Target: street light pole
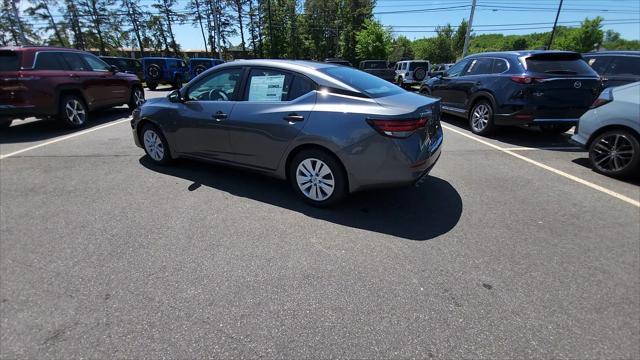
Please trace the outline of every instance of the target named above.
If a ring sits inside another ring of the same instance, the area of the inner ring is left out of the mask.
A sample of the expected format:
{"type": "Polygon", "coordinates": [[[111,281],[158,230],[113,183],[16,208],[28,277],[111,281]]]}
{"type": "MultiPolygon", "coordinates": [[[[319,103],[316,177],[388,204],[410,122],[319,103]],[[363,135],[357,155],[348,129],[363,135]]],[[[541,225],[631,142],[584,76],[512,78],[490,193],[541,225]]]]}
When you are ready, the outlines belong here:
{"type": "Polygon", "coordinates": [[[555,20],[550,38],[549,43],[547,47],[547,50],[550,50],[553,42],[554,37],[556,30],[557,24],[561,10],[563,2],[563,0],[560,0],[560,1],[557,13],[555,20]]]}
{"type": "Polygon", "coordinates": [[[464,58],[467,54],[470,40],[470,34],[473,23],[474,14],[476,6],[476,0],[473,0],[469,19],[466,31],[462,57],[464,58]]]}

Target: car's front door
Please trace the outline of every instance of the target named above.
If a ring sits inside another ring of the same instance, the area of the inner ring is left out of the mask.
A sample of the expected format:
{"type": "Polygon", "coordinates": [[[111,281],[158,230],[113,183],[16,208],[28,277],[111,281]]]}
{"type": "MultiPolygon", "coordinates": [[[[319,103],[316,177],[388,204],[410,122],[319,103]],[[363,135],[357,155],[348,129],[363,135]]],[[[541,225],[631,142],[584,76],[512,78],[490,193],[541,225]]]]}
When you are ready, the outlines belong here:
{"type": "Polygon", "coordinates": [[[467,60],[463,60],[457,63],[444,73],[443,73],[441,78],[434,82],[431,91],[433,96],[441,98],[442,107],[455,109],[455,89],[458,77],[466,67],[469,61],[467,60]]]}
{"type": "Polygon", "coordinates": [[[110,105],[109,96],[110,98],[110,89],[105,84],[106,73],[102,72],[93,71],[89,66],[82,58],[81,54],[73,52],[60,52],[60,55],[68,65],[69,71],[69,76],[73,81],[81,86],[86,102],[90,109],[98,108],[110,105]]]}
{"type": "Polygon", "coordinates": [[[176,151],[182,154],[203,159],[222,161],[231,161],[229,140],[228,123],[230,114],[235,106],[242,77],[243,67],[225,69],[209,74],[184,90],[184,102],[180,104],[178,111],[181,117],[177,121],[174,136],[176,140],[176,151]]]}
{"type": "Polygon", "coordinates": [[[229,122],[230,140],[236,162],[258,168],[271,170],[276,169],[285,151],[291,142],[299,133],[310,116],[316,101],[315,83],[301,75],[280,70],[265,68],[252,68],[249,73],[244,92],[243,101],[237,103],[232,112],[229,122]]]}
{"type": "Polygon", "coordinates": [[[451,88],[451,105],[460,109],[466,109],[471,96],[477,88],[481,86],[482,82],[486,80],[487,75],[491,73],[492,70],[493,58],[477,58],[472,60],[456,80],[454,85],[451,88]]]}

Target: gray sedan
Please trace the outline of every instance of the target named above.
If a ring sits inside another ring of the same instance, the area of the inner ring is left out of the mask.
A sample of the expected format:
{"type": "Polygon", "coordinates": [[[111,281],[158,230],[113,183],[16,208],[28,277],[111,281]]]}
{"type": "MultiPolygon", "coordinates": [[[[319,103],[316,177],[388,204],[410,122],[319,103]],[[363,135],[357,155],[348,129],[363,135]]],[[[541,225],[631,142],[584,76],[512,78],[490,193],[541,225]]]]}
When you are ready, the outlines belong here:
{"type": "Polygon", "coordinates": [[[180,90],[174,91],[165,98],[150,99],[133,114],[132,125],[134,141],[140,147],[144,148],[149,158],[160,165],[177,158],[188,158],[231,165],[254,170],[289,181],[297,194],[305,201],[318,207],[335,203],[351,192],[382,186],[403,186],[417,183],[430,171],[440,156],[442,137],[439,102],[404,90],[384,80],[352,68],[317,62],[277,60],[243,60],[220,65],[199,75],[180,90]]]}

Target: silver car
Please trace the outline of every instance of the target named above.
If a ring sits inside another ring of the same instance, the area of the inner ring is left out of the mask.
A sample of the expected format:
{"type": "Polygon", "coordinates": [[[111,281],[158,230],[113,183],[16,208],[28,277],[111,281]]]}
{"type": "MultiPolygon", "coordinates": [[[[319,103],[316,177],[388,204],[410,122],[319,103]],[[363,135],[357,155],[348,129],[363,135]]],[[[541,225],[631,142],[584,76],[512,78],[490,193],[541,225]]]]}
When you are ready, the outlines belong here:
{"type": "Polygon", "coordinates": [[[594,170],[605,175],[616,177],[624,177],[637,173],[640,169],[640,81],[623,86],[608,88],[603,91],[590,110],[581,117],[572,141],[588,149],[590,162],[594,170]]]}
{"type": "Polygon", "coordinates": [[[275,60],[241,60],[219,65],[199,75],[181,89],[172,92],[165,98],[150,99],[134,113],[131,121],[135,143],[144,149],[151,160],[159,164],[165,164],[176,158],[189,158],[232,165],[257,171],[289,181],[297,194],[311,205],[324,206],[335,203],[351,192],[382,186],[402,186],[420,182],[430,171],[440,156],[442,140],[439,101],[408,92],[384,80],[353,68],[318,62],[275,60]]]}
{"type": "Polygon", "coordinates": [[[406,61],[400,61],[396,63],[395,69],[396,83],[400,86],[404,88],[410,89],[413,85],[417,85],[426,79],[431,69],[429,61],[423,60],[410,60],[406,61]]]}

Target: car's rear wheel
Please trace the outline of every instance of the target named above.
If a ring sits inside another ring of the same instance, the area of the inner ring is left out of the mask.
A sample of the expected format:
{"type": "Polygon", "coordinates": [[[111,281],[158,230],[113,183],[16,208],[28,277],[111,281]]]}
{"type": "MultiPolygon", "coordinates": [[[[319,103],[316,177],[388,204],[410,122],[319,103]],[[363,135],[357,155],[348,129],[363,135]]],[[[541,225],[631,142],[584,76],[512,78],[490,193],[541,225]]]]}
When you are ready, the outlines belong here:
{"type": "Polygon", "coordinates": [[[74,95],[66,95],[61,98],[57,118],[66,126],[72,128],[82,127],[88,119],[88,111],[82,99],[74,95]]]}
{"type": "Polygon", "coordinates": [[[597,136],[591,143],[589,147],[589,158],[593,169],[597,172],[614,177],[626,177],[638,172],[640,165],[640,145],[638,140],[631,132],[621,129],[615,129],[603,133],[597,136]]]}
{"type": "Polygon", "coordinates": [[[144,149],[149,158],[155,163],[165,165],[171,162],[168,143],[160,130],[155,125],[147,124],[142,128],[141,136],[144,149]]]}
{"type": "Polygon", "coordinates": [[[290,182],[296,194],[304,201],[314,206],[320,207],[324,207],[332,205],[342,200],[347,195],[347,185],[346,176],[342,167],[337,159],[333,156],[325,151],[318,149],[310,149],[299,152],[291,161],[288,169],[290,182]]]}
{"type": "Polygon", "coordinates": [[[542,125],[541,124],[540,129],[543,133],[550,134],[561,134],[566,132],[571,129],[574,125],[542,125]]]}
{"type": "Polygon", "coordinates": [[[143,104],[145,100],[145,97],[143,89],[137,86],[133,88],[132,89],[130,99],[128,105],[129,108],[133,110],[133,109],[137,108],[143,104]]]}
{"type": "Polygon", "coordinates": [[[488,101],[484,100],[480,100],[474,104],[469,114],[469,122],[471,130],[473,133],[484,136],[490,134],[494,129],[493,109],[491,105],[488,101]]]}
{"type": "Polygon", "coordinates": [[[401,87],[401,88],[406,89],[405,84],[404,86],[403,79],[400,77],[399,76],[396,80],[396,84],[401,87]]]}
{"type": "Polygon", "coordinates": [[[147,86],[150,90],[155,91],[158,85],[157,83],[149,82],[147,82],[147,86]]]}

